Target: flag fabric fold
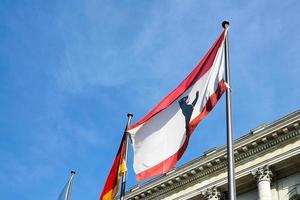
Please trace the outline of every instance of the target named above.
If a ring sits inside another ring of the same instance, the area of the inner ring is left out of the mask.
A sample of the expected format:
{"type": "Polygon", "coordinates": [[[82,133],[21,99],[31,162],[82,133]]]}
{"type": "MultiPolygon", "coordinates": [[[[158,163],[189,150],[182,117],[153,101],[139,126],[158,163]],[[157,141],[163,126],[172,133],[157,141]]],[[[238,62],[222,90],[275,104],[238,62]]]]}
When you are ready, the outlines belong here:
{"type": "Polygon", "coordinates": [[[124,155],[126,147],[126,134],[124,134],[122,140],[117,154],[113,163],[101,194],[99,200],[113,200],[117,194],[119,189],[120,181],[122,174],[127,171],[126,162],[125,164],[124,155]]]}
{"type": "Polygon", "coordinates": [[[143,118],[127,130],[131,135],[134,153],[133,164],[134,169],[137,175],[137,180],[143,180],[149,177],[165,173],[171,169],[181,157],[188,145],[190,135],[202,119],[211,111],[227,88],[224,78],[225,68],[225,54],[224,43],[227,32],[227,28],[222,33],[200,62],[190,74],[168,95],[151,111],[143,118]]]}

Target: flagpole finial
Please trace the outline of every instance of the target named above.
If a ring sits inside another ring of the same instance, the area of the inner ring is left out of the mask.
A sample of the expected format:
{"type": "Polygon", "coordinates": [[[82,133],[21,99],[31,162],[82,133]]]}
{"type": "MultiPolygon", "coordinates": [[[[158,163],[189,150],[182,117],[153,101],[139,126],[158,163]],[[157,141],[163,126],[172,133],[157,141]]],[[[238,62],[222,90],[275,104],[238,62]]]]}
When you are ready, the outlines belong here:
{"type": "Polygon", "coordinates": [[[71,174],[76,174],[76,171],[72,170],[71,169],[71,174]]]}
{"type": "Polygon", "coordinates": [[[224,29],[229,27],[229,21],[223,21],[222,24],[222,26],[224,29]]]}
{"type": "Polygon", "coordinates": [[[128,120],[127,118],[127,124],[125,132],[126,132],[127,128],[129,128],[131,124],[131,118],[132,120],[133,114],[131,113],[127,113],[128,120]]]}

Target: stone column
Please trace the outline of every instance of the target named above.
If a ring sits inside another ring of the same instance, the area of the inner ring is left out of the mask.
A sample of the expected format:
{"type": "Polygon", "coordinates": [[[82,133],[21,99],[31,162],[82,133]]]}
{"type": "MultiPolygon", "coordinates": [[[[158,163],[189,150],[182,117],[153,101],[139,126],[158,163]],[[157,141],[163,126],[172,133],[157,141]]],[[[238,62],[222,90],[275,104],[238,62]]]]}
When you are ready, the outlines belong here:
{"type": "Polygon", "coordinates": [[[202,194],[206,200],[219,200],[221,199],[221,195],[219,191],[218,191],[216,187],[213,187],[208,189],[204,192],[202,192],[202,194]]]}
{"type": "Polygon", "coordinates": [[[258,200],[272,200],[271,193],[271,189],[270,182],[271,184],[272,171],[270,170],[268,165],[265,166],[260,168],[259,167],[256,171],[252,171],[252,176],[253,174],[257,181],[258,191],[258,200]]]}

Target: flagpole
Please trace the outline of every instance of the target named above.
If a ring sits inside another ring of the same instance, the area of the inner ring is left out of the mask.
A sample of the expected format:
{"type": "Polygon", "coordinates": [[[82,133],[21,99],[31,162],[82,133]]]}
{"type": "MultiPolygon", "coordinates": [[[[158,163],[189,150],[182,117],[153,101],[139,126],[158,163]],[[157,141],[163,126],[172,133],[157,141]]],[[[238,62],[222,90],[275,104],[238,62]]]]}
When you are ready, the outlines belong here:
{"type": "MultiPolygon", "coordinates": [[[[225,37],[225,62],[226,68],[225,66],[226,78],[226,82],[229,86],[226,93],[226,103],[227,133],[227,145],[228,165],[228,183],[229,199],[232,200],[236,200],[236,186],[235,181],[234,162],[233,145],[232,124],[232,119],[231,98],[231,88],[230,69],[229,50],[228,35],[228,31],[225,37]]],[[[229,22],[227,21],[223,21],[221,26],[225,29],[229,29],[229,22]]]]}
{"type": "Polygon", "coordinates": [[[71,175],[68,187],[67,192],[67,198],[65,199],[70,200],[71,189],[72,187],[74,177],[76,173],[76,172],[72,170],[71,173],[71,175]]]}
{"type": "MultiPolygon", "coordinates": [[[[128,153],[129,139],[129,132],[128,134],[127,130],[131,125],[131,120],[133,116],[133,114],[129,113],[127,115],[128,118],[127,123],[124,133],[125,135],[126,133],[126,147],[125,151],[124,160],[127,166],[128,153]]],[[[121,191],[120,196],[120,200],[124,200],[126,187],[127,172],[128,171],[124,172],[122,176],[121,191]]]]}

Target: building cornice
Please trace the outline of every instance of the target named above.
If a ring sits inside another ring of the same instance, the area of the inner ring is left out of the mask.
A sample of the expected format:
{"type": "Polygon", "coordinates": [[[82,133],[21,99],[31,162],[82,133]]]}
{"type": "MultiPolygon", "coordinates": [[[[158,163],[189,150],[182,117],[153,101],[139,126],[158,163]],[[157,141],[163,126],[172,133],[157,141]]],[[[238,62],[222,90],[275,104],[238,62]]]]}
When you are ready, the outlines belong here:
{"type": "MultiPolygon", "coordinates": [[[[147,199],[153,199],[159,196],[161,198],[176,189],[188,187],[194,184],[204,177],[216,173],[226,170],[227,162],[226,147],[225,145],[217,149],[216,148],[206,152],[200,157],[180,167],[174,169],[169,172],[142,185],[138,185],[130,189],[130,190],[126,195],[126,199],[130,200],[147,199]]],[[[253,130],[248,134],[236,140],[234,143],[235,161],[237,166],[241,163],[245,162],[252,157],[260,155],[272,150],[274,148],[283,145],[294,138],[299,139],[300,131],[299,125],[300,121],[300,110],[299,110],[268,125],[265,125],[253,130]]],[[[220,180],[218,183],[226,182],[228,180],[220,180]]],[[[194,191],[198,193],[200,191],[194,191]]]]}

